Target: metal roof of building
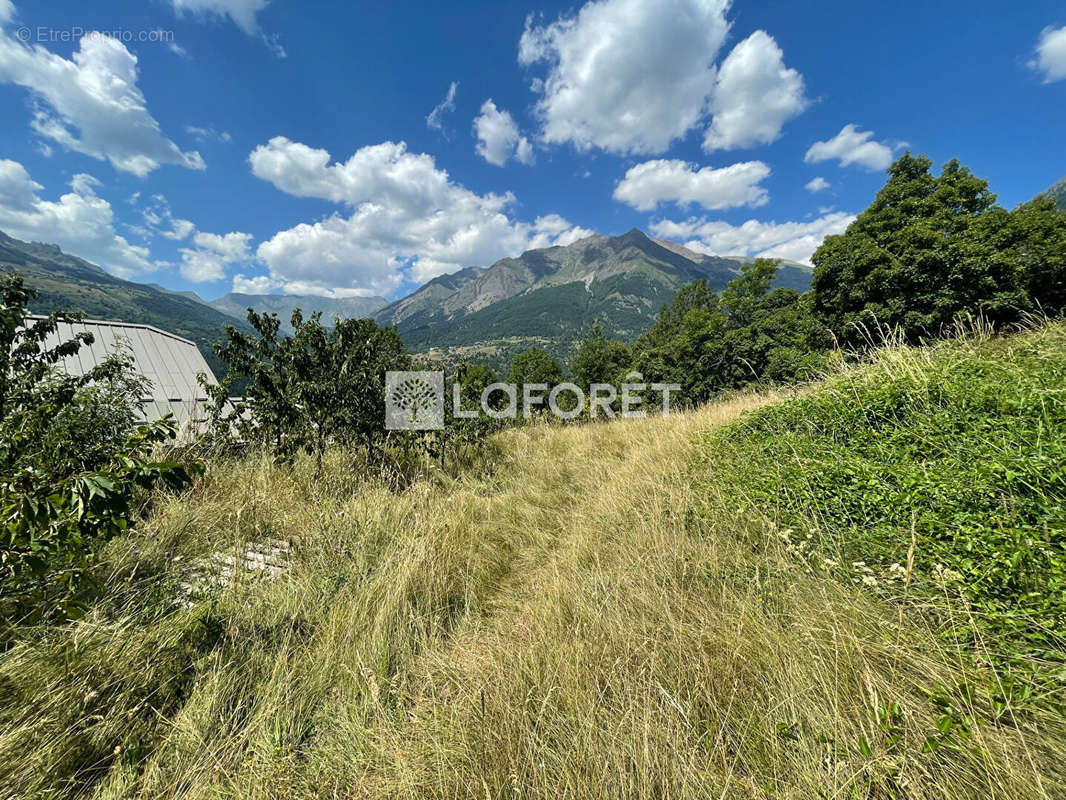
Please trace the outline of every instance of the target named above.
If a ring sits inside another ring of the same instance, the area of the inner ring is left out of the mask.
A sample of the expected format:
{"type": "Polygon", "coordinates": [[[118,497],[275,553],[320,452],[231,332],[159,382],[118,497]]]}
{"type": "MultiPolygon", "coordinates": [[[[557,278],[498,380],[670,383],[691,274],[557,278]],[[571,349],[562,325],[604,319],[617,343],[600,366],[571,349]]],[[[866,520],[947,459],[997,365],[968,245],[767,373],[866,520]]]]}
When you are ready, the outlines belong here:
{"type": "Polygon", "coordinates": [[[69,340],[78,333],[90,332],[95,340],[91,345],[83,345],[76,355],[64,359],[61,366],[70,374],[83,374],[104,361],[108,356],[125,352],[132,357],[135,371],[152,383],[151,395],[140,398],[147,421],[154,421],[168,414],[172,414],[181,431],[186,433],[205,417],[205,405],[208,399],[197,379],[198,373],[204,373],[211,384],[218,383],[208,364],[194,342],[149,325],[93,320],[84,320],[71,323],[61,322],[46,343],[49,347],[69,340]]]}

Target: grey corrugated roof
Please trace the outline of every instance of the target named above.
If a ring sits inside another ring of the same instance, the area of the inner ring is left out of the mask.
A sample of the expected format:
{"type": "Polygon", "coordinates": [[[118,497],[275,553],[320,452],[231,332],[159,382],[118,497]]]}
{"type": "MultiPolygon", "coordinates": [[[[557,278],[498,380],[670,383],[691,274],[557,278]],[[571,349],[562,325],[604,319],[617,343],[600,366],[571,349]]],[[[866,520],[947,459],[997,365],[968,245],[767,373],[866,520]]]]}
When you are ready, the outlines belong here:
{"type": "MultiPolygon", "coordinates": [[[[149,325],[97,320],[85,320],[71,323],[60,322],[55,333],[48,338],[47,346],[70,340],[77,333],[88,332],[95,338],[92,345],[83,345],[77,354],[64,360],[61,365],[69,374],[84,374],[112,354],[127,352],[132,356],[134,369],[152,383],[151,395],[141,398],[145,415],[149,421],[155,421],[168,413],[172,414],[181,431],[187,432],[205,417],[204,406],[208,399],[197,379],[198,373],[204,373],[211,384],[217,383],[213,373],[194,342],[149,325]]],[[[35,315],[29,319],[41,319],[35,315]]]]}

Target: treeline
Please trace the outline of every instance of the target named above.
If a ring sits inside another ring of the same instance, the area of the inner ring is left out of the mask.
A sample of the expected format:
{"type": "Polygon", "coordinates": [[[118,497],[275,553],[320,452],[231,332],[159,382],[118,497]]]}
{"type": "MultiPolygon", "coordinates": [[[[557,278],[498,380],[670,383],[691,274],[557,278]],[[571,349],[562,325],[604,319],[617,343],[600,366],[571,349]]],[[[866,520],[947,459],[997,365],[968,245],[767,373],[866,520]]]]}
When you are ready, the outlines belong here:
{"type": "MultiPolygon", "coordinates": [[[[359,456],[369,469],[388,472],[401,482],[411,477],[411,469],[424,456],[443,465],[448,454],[462,455],[468,446],[478,446],[486,434],[500,427],[484,414],[471,419],[454,416],[454,402],[445,403],[444,427],[432,430],[389,430],[386,426],[386,373],[418,368],[394,328],[381,328],[370,319],[336,319],[330,327],[322,323],[320,312],[305,318],[298,308],[291,317],[292,335],[280,335],[280,319],[274,314],[259,314],[250,309],[247,318],[254,335],[228,326],[226,342],[216,346],[216,353],[227,366],[227,373],[216,386],[204,381],[204,387],[214,403],[204,438],[224,450],[249,447],[269,447],[281,460],[289,460],[302,450],[316,458],[316,475],[321,472],[323,455],[329,447],[340,447],[359,456]],[[231,396],[237,386],[242,396],[231,396]]],[[[459,383],[463,408],[476,407],[482,388],[497,379],[490,369],[479,365],[461,364],[448,371],[445,398],[452,400],[454,384],[459,383]]]]}
{"type": "MultiPolygon", "coordinates": [[[[805,380],[821,374],[832,349],[877,345],[886,331],[912,342],[940,337],[963,315],[979,316],[998,326],[1017,322],[1029,313],[1060,314],[1066,304],[1066,216],[1046,197],[1008,211],[996,205],[987,183],[953,160],[936,177],[929,158],[906,155],[896,162],[872,205],[841,235],[828,237],[814,255],[813,287],[806,293],[774,286],[779,262],[758,258],[720,293],[701,280],[682,287],[651,328],[631,345],[608,339],[597,324],[585,334],[567,371],[543,349],[534,347],[516,356],[503,376],[486,366],[462,362],[445,366],[445,427],[439,432],[401,432],[385,430],[385,372],[420,368],[394,331],[377,327],[371,320],[344,320],[327,329],[317,317],[292,316],[293,336],[280,337],[277,317],[249,313],[255,336],[231,329],[217,353],[230,370],[216,389],[215,433],[271,447],[285,459],[302,448],[320,458],[330,444],[359,448],[375,467],[425,453],[440,461],[507,423],[480,411],[483,390],[497,382],[551,388],[567,380],[586,392],[591,384],[623,385],[631,375],[636,382],[680,385],[679,400],[701,403],[721,392],[756,384],[805,380]],[[478,412],[473,419],[452,413],[455,390],[464,410],[478,412]],[[232,386],[244,386],[242,401],[226,405],[232,386]]],[[[490,396],[490,411],[506,400],[498,391],[490,396]]]]}

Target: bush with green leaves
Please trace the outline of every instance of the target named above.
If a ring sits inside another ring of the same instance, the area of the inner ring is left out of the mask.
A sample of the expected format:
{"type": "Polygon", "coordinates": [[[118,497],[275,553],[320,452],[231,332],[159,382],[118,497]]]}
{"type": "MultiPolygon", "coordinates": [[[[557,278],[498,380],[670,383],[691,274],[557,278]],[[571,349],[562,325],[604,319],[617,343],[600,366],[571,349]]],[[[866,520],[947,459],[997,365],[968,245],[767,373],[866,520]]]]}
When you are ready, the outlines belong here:
{"type": "Polygon", "coordinates": [[[521,387],[525,384],[546,384],[549,388],[563,381],[563,370],[557,361],[547,352],[541,348],[534,346],[517,355],[511,362],[506,380],[521,387]]]}
{"type": "Polygon", "coordinates": [[[624,342],[608,339],[598,321],[584,334],[578,345],[571,366],[572,381],[587,392],[590,385],[595,383],[614,384],[619,383],[630,367],[631,357],[629,349],[624,342]]]}
{"type": "Polygon", "coordinates": [[[394,328],[381,328],[370,319],[335,320],[332,328],[324,325],[318,312],[307,319],[298,308],[291,317],[292,335],[281,336],[278,316],[249,311],[248,320],[257,335],[249,335],[228,327],[226,341],[215,348],[218,355],[228,366],[228,373],[217,386],[204,386],[213,398],[212,434],[230,445],[236,442],[268,447],[284,461],[303,450],[316,458],[316,476],[321,474],[324,451],[333,446],[363,453],[367,464],[403,486],[418,469],[419,459],[427,456],[443,466],[447,455],[476,444],[499,425],[480,413],[472,420],[451,414],[451,385],[458,379],[464,393],[477,392],[463,399],[466,407],[477,404],[482,387],[496,380],[490,369],[460,363],[448,379],[445,426],[441,431],[387,431],[385,424],[385,372],[414,369],[411,358],[394,328]],[[243,386],[244,396],[237,401],[228,397],[235,386],[243,386]]]}
{"type": "MultiPolygon", "coordinates": [[[[533,346],[515,356],[510,365],[506,379],[506,383],[514,385],[516,389],[518,416],[515,421],[519,423],[527,419],[527,412],[529,417],[552,418],[547,415],[547,399],[552,389],[564,381],[564,372],[562,366],[545,350],[539,347],[533,346]],[[528,392],[531,399],[527,409],[524,399],[528,392]],[[542,398],[543,402],[538,405],[535,398],[542,398]]],[[[572,393],[568,392],[559,396],[557,400],[559,407],[566,411],[573,408],[576,402],[572,393]]]]}
{"type": "MultiPolygon", "coordinates": [[[[488,415],[482,405],[482,396],[485,389],[499,380],[494,370],[487,365],[461,361],[453,367],[445,369],[445,381],[444,428],[438,431],[428,432],[422,438],[427,451],[443,468],[449,457],[457,468],[480,461],[483,457],[487,437],[503,428],[504,422],[488,415]],[[456,415],[456,404],[460,413],[456,415]]],[[[485,401],[489,409],[498,409],[503,399],[502,393],[495,393],[485,401]]]]}
{"type": "Polygon", "coordinates": [[[370,319],[335,320],[333,327],[322,325],[320,312],[305,318],[297,308],[291,317],[292,336],[279,336],[280,322],[277,316],[249,311],[248,320],[258,335],[253,336],[228,326],[226,342],[216,346],[216,353],[228,365],[228,372],[217,387],[207,387],[214,399],[214,430],[224,436],[269,446],[284,459],[301,450],[314,454],[320,474],[323,452],[331,444],[365,448],[371,455],[379,449],[386,437],[384,403],[385,372],[410,369],[410,357],[394,328],[380,328],[370,319]],[[235,404],[228,399],[231,388],[243,383],[245,396],[235,404]]]}
{"type": "Polygon", "coordinates": [[[81,375],[71,375],[62,370],[61,362],[92,341],[92,334],[82,333],[67,341],[57,341],[58,322],[71,318],[58,313],[42,319],[28,319],[27,304],[35,296],[16,273],[0,279],[0,609],[7,620],[64,618],[77,609],[79,598],[91,584],[88,575],[96,545],[126,530],[145,491],[159,485],[177,490],[190,483],[190,469],[178,462],[152,459],[155,448],[175,435],[170,420],[143,425],[137,401],[145,389],[145,381],[134,374],[129,358],[113,357],[81,375]]]}

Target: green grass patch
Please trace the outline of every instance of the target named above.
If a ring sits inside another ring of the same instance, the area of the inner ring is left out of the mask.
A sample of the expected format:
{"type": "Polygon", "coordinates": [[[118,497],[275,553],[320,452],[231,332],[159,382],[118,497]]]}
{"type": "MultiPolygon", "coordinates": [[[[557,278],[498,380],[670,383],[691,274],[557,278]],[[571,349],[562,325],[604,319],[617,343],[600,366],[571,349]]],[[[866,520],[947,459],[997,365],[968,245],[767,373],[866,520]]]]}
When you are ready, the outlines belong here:
{"type": "Polygon", "coordinates": [[[871,363],[849,369],[783,404],[767,407],[705,437],[703,451],[720,489],[741,496],[776,525],[784,545],[814,569],[824,569],[897,600],[906,596],[935,609],[952,608],[944,617],[945,633],[995,656],[1038,658],[1060,671],[1066,648],[1066,374],[1066,326],[1059,324],[1011,337],[957,340],[931,349],[886,349],[871,363]]]}

